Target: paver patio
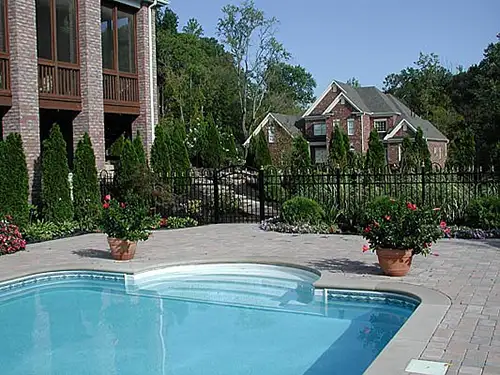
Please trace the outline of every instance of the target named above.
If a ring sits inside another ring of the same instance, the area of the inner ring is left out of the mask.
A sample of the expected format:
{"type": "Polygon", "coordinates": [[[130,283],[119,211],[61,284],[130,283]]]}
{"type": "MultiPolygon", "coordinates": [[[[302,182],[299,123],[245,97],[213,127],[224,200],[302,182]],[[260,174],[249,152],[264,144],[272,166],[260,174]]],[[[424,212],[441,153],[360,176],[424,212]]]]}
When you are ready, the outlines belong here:
{"type": "MultiPolygon", "coordinates": [[[[0,257],[0,281],[38,272],[67,269],[104,269],[113,271],[132,272],[165,265],[196,261],[205,261],[249,260],[253,259],[288,262],[313,267],[323,272],[339,274],[347,278],[361,278],[376,282],[389,279],[381,274],[376,262],[376,254],[360,252],[365,240],[357,236],[286,235],[259,231],[257,225],[244,224],[216,225],[180,230],[156,232],[148,242],[140,244],[135,259],[130,262],[114,262],[108,255],[105,235],[95,234],[29,245],[27,251],[0,257]]],[[[500,375],[500,308],[500,240],[469,241],[465,240],[442,240],[434,247],[439,256],[416,257],[410,273],[407,277],[389,280],[419,285],[443,292],[451,298],[452,304],[446,315],[428,343],[420,358],[453,363],[446,374],[500,375]]]]}

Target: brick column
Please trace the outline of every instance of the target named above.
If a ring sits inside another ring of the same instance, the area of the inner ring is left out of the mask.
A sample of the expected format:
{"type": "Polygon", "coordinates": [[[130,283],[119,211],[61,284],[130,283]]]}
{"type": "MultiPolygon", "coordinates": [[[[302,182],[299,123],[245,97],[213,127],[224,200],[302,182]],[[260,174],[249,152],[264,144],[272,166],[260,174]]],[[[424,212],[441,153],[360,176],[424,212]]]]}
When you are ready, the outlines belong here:
{"type": "Polygon", "coordinates": [[[153,110],[151,103],[150,78],[150,68],[149,39],[149,10],[147,6],[142,6],[136,15],[137,23],[137,66],[139,86],[140,114],[132,125],[133,137],[139,130],[143,139],[144,145],[148,155],[152,144],[154,134],[153,123],[153,118],[155,125],[158,121],[157,94],[156,54],[155,45],[155,34],[154,11],[153,14],[153,35],[153,88],[154,86],[153,110]]]}
{"type": "Polygon", "coordinates": [[[40,191],[40,170],[39,166],[40,148],[39,100],[38,91],[38,79],[36,11],[35,0],[17,0],[8,2],[8,20],[10,51],[10,65],[12,100],[12,106],[3,119],[4,137],[11,133],[19,133],[22,137],[26,155],[32,194],[40,191]]]}
{"type": "Polygon", "coordinates": [[[101,13],[100,0],[86,0],[79,2],[79,25],[80,73],[82,105],[82,110],[73,122],[73,138],[74,150],[85,132],[89,134],[92,142],[96,158],[96,163],[98,171],[104,169],[105,155],[104,105],[103,100],[102,71],[102,55],[100,21],[101,13]]]}

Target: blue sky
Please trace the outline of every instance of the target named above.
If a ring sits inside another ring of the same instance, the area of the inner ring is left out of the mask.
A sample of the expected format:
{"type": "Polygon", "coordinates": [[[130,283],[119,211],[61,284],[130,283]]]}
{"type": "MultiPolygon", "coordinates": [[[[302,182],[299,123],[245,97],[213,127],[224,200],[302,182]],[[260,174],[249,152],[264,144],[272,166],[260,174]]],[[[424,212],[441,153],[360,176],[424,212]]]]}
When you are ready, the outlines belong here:
{"type": "MultiPolygon", "coordinates": [[[[386,75],[400,70],[417,60],[420,51],[427,53],[433,52],[439,55],[443,64],[451,69],[461,65],[467,67],[480,61],[488,43],[496,41],[496,36],[500,31],[500,0],[479,0],[475,1],[455,0],[272,0],[255,0],[255,4],[269,16],[278,17],[280,24],[277,37],[292,55],[292,63],[302,65],[313,74],[318,84],[316,95],[320,94],[334,78],[343,81],[356,76],[362,85],[374,85],[381,88],[386,75]]],[[[171,0],[171,8],[179,15],[180,27],[190,18],[196,18],[202,25],[207,36],[215,36],[217,21],[222,16],[221,9],[227,3],[239,4],[239,1],[223,0],[171,0]]]]}

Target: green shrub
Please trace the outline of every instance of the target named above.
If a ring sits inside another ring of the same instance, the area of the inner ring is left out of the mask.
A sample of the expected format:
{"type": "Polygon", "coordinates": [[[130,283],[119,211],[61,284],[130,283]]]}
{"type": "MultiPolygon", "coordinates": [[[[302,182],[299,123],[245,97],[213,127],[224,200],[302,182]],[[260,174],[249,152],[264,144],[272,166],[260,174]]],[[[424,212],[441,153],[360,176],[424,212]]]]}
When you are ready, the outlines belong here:
{"type": "Polygon", "coordinates": [[[23,231],[23,237],[29,242],[33,242],[48,241],[50,240],[68,236],[74,234],[78,230],[78,226],[76,222],[70,221],[66,221],[58,224],[51,222],[42,220],[32,223],[28,224],[23,231]]]}
{"type": "Polygon", "coordinates": [[[368,150],[366,154],[366,158],[365,162],[367,170],[373,173],[380,173],[383,169],[386,163],[385,150],[384,146],[376,129],[373,129],[370,133],[369,137],[368,150]]]}
{"type": "Polygon", "coordinates": [[[125,142],[125,137],[123,134],[119,136],[111,146],[110,149],[110,156],[117,158],[119,158],[121,155],[125,142]]]}
{"type": "Polygon", "coordinates": [[[139,131],[137,131],[136,136],[133,140],[132,142],[136,152],[138,160],[140,164],[145,166],[147,165],[146,154],[144,148],[143,142],[139,131]]]}
{"type": "Polygon", "coordinates": [[[283,203],[286,198],[286,191],[282,186],[275,184],[265,184],[264,189],[265,199],[268,201],[283,203]]]}
{"type": "Polygon", "coordinates": [[[224,151],[222,147],[221,138],[218,128],[215,123],[212,117],[209,116],[207,125],[205,125],[205,141],[203,144],[202,150],[200,154],[201,158],[202,165],[207,168],[220,168],[222,164],[224,157],[224,151]]]}
{"type": "Polygon", "coordinates": [[[7,136],[5,142],[0,142],[0,219],[8,215],[12,217],[12,224],[23,227],[28,223],[29,217],[29,190],[28,173],[22,140],[20,134],[12,133],[7,136]]]}
{"type": "Polygon", "coordinates": [[[75,215],[75,219],[79,224],[81,229],[87,230],[91,230],[95,229],[101,213],[100,193],[97,172],[95,161],[95,157],[90,138],[86,132],[83,137],[78,143],[75,153],[73,180],[73,191],[75,215]]]}
{"type": "Polygon", "coordinates": [[[263,130],[256,135],[252,137],[247,157],[247,165],[251,166],[258,169],[265,166],[271,165],[272,161],[267,141],[263,130]]]}
{"type": "Polygon", "coordinates": [[[184,218],[178,217],[170,217],[167,219],[162,220],[162,224],[161,226],[168,229],[177,229],[193,227],[198,226],[198,222],[196,220],[189,217],[184,218]]]}
{"type": "Polygon", "coordinates": [[[185,175],[191,166],[188,151],[186,145],[186,137],[185,126],[183,122],[179,121],[174,121],[167,129],[170,140],[171,156],[171,161],[172,171],[179,175],[185,175]]]}
{"type": "Polygon", "coordinates": [[[466,225],[473,228],[482,229],[493,229],[500,228],[500,197],[489,196],[476,199],[470,202],[466,211],[466,225]]]}
{"type": "Polygon", "coordinates": [[[73,209],[73,205],[70,194],[69,171],[66,148],[66,143],[58,125],[55,123],[50,132],[49,138],[43,141],[42,166],[42,213],[45,220],[57,223],[72,220],[74,214],[73,209]]]}
{"type": "Polygon", "coordinates": [[[295,197],[283,203],[281,215],[284,222],[291,224],[317,224],[322,222],[324,218],[324,212],[320,205],[315,201],[311,199],[302,197],[295,197]]]}
{"type": "Polygon", "coordinates": [[[166,128],[163,124],[158,124],[155,129],[155,139],[151,151],[151,166],[154,173],[159,181],[165,183],[168,179],[171,174],[172,169],[170,157],[170,148],[168,136],[166,128]]]}

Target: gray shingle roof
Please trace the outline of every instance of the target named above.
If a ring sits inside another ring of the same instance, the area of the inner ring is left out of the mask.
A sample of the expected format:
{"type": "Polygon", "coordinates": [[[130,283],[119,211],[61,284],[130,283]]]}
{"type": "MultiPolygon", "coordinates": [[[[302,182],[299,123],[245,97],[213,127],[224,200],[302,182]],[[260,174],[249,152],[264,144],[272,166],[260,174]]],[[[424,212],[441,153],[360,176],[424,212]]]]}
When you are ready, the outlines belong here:
{"type": "Polygon", "coordinates": [[[334,82],[344,90],[346,95],[358,108],[364,112],[376,114],[379,113],[392,113],[400,115],[400,121],[404,119],[416,128],[421,127],[426,138],[442,140],[448,140],[432,123],[417,116],[403,103],[392,95],[384,93],[375,87],[360,87],[356,88],[339,81],[334,82]]]}
{"type": "Polygon", "coordinates": [[[297,121],[301,119],[301,115],[287,115],[276,113],[271,113],[272,116],[285,128],[294,136],[301,134],[300,130],[298,129],[296,125],[297,121]]]}

